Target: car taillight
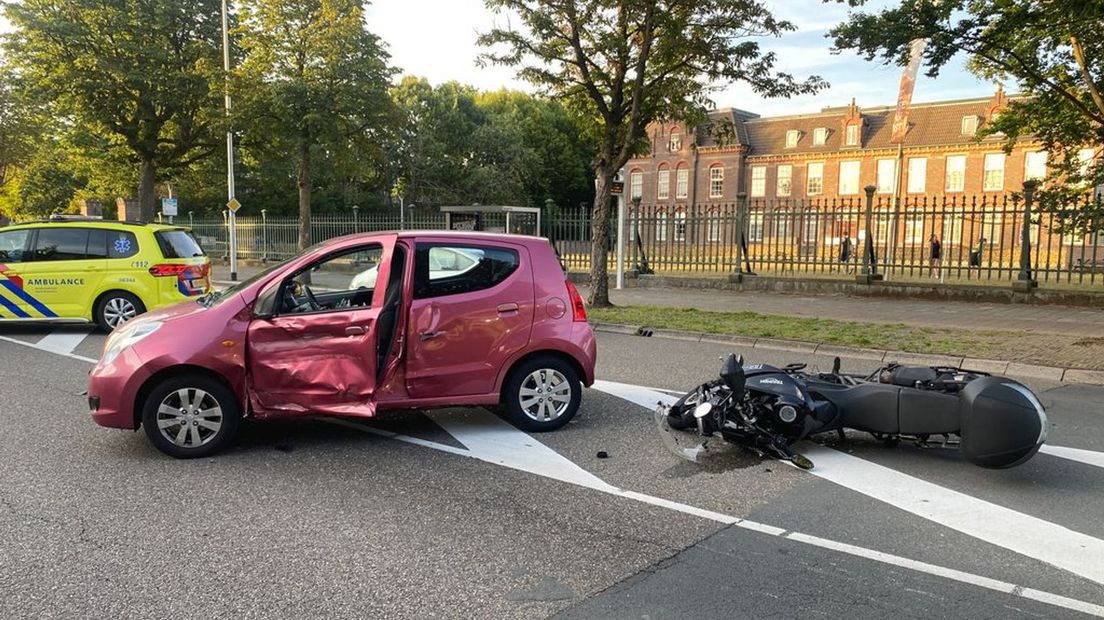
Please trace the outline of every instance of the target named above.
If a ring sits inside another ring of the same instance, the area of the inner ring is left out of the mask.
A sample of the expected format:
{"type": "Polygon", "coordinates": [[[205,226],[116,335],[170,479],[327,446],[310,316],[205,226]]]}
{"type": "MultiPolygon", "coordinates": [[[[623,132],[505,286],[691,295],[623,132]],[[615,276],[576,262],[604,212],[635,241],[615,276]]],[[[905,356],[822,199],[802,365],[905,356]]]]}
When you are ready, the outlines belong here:
{"type": "Polygon", "coordinates": [[[174,264],[158,264],[149,268],[149,273],[156,277],[163,277],[178,276],[183,273],[188,267],[188,265],[174,264]]]}
{"type": "Polygon", "coordinates": [[[569,297],[573,311],[573,320],[576,322],[587,322],[587,315],[584,301],[574,284],[569,279],[566,283],[569,297]]]}

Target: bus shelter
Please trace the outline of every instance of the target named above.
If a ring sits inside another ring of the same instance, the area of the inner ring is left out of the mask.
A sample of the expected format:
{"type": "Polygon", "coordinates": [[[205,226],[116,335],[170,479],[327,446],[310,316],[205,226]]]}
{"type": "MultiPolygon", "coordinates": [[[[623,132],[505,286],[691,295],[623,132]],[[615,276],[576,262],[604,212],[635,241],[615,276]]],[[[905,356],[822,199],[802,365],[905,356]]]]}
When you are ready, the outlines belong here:
{"type": "Polygon", "coordinates": [[[478,231],[540,236],[541,232],[541,213],[539,208],[533,207],[503,206],[443,206],[440,210],[445,216],[446,230],[455,230],[478,231]]]}

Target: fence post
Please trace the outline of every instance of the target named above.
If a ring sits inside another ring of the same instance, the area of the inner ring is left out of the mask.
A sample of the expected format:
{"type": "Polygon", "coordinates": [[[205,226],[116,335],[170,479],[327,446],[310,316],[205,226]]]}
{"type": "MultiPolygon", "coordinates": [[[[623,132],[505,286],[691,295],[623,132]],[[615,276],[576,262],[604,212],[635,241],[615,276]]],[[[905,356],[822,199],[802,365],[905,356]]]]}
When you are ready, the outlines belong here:
{"type": "Polygon", "coordinates": [[[747,236],[746,231],[748,219],[747,216],[747,194],[743,192],[737,193],[737,203],[735,229],[735,266],[734,273],[729,275],[729,282],[739,283],[744,281],[745,277],[752,274],[744,272],[744,262],[746,258],[745,253],[747,236]]]}
{"type": "Polygon", "coordinates": [[[1020,269],[1017,280],[1013,282],[1013,290],[1017,292],[1029,292],[1038,286],[1038,282],[1033,277],[1031,269],[1031,243],[1030,236],[1031,212],[1034,194],[1038,184],[1036,180],[1028,180],[1023,183],[1024,206],[1021,239],[1020,269]]]}
{"type": "Polygon", "coordinates": [[[874,255],[874,239],[872,227],[872,214],[874,194],[877,188],[873,185],[868,185],[864,189],[866,195],[865,208],[865,238],[863,252],[861,273],[856,276],[856,282],[863,284],[870,284],[874,281],[882,280],[883,276],[877,273],[876,264],[876,259],[874,255]]]}
{"type": "Polygon", "coordinates": [[[261,259],[262,264],[267,263],[268,259],[268,249],[269,247],[267,239],[267,213],[266,209],[261,209],[262,225],[262,235],[263,251],[261,259]]]}

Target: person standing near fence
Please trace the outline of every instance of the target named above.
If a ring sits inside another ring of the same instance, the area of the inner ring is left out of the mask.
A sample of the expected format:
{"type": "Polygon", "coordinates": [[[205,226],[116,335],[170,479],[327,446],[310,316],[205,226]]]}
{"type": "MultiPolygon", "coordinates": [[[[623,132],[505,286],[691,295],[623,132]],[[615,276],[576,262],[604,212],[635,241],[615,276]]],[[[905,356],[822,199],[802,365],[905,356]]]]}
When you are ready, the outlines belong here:
{"type": "Polygon", "coordinates": [[[969,269],[977,268],[980,276],[981,261],[984,250],[984,246],[986,242],[986,238],[982,237],[981,236],[975,249],[971,250],[969,256],[969,269]]]}
{"type": "Polygon", "coordinates": [[[848,232],[844,231],[840,244],[839,262],[847,274],[851,274],[851,265],[850,263],[852,251],[852,243],[848,232]]]}
{"type": "Polygon", "coordinates": [[[929,238],[929,277],[937,278],[941,278],[942,273],[940,268],[942,249],[941,242],[936,234],[932,232],[929,238]]]}

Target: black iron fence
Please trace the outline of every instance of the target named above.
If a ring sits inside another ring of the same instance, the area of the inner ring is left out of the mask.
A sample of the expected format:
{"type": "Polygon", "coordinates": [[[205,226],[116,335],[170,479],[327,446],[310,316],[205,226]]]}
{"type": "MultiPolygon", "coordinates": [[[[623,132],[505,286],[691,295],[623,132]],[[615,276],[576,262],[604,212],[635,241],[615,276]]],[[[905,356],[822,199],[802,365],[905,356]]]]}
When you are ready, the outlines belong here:
{"type": "MultiPolygon", "coordinates": [[[[808,277],[841,277],[860,272],[867,243],[866,196],[851,199],[769,200],[753,199],[735,203],[679,206],[661,205],[636,205],[625,208],[626,269],[651,269],[658,273],[717,274],[748,272],[764,275],[808,277]]],[[[873,271],[898,279],[1010,281],[1020,277],[1026,202],[1018,195],[986,196],[911,197],[901,203],[882,196],[870,199],[870,229],[873,271]],[[933,237],[938,246],[933,256],[933,237]]],[[[1042,283],[1104,285],[1104,232],[1066,231],[1064,225],[1074,211],[1088,205],[1079,203],[1063,211],[1030,214],[1029,226],[1031,277],[1042,283]]],[[[555,239],[566,264],[573,270],[590,269],[590,214],[586,209],[559,213],[548,232],[555,239]]],[[[611,271],[616,259],[612,242],[608,258],[611,271]]],[[[618,224],[611,216],[610,228],[615,236],[618,224]]]]}
{"type": "MultiPolygon", "coordinates": [[[[626,269],[671,274],[725,275],[738,272],[797,277],[844,277],[861,272],[867,241],[867,196],[838,199],[749,199],[732,203],[689,205],[632,205],[626,208],[624,229],[626,269]]],[[[872,259],[867,268],[893,279],[928,279],[997,282],[1020,279],[1026,201],[1019,195],[1007,195],[915,197],[899,202],[883,196],[872,196],[869,202],[872,259]],[[939,258],[932,258],[932,234],[939,243],[939,258]]],[[[1104,286],[1104,232],[1066,231],[1065,221],[1088,204],[1075,204],[1060,212],[1032,213],[1028,224],[1030,276],[1043,284],[1104,286]]],[[[297,253],[298,219],[291,218],[238,217],[239,258],[281,260],[297,253]]],[[[592,226],[590,209],[560,209],[544,214],[542,234],[554,240],[566,267],[575,271],[590,270],[592,226]]],[[[371,215],[363,217],[315,217],[311,227],[312,242],[350,233],[399,229],[398,217],[371,215]]],[[[179,218],[177,223],[190,225],[208,253],[217,259],[229,256],[227,221],[179,218]]],[[[411,214],[404,223],[407,229],[443,229],[445,221],[440,213],[411,214]]],[[[607,260],[611,271],[616,267],[616,218],[611,214],[607,260]]]]}

